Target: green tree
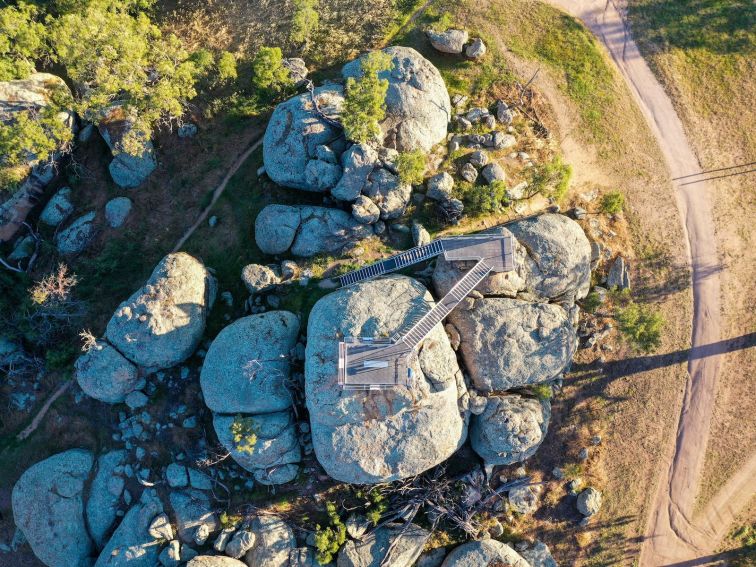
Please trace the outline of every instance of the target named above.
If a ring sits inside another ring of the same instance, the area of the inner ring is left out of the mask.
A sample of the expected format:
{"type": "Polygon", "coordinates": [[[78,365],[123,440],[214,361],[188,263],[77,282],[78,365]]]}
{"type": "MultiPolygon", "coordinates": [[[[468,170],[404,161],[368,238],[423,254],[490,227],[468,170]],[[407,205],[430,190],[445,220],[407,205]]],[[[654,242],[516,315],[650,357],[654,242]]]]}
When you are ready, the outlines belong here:
{"type": "Polygon", "coordinates": [[[231,52],[224,51],[219,55],[217,63],[218,79],[223,82],[236,79],[237,77],[237,68],[235,56],[231,52]]]}
{"type": "Polygon", "coordinates": [[[79,88],[78,112],[91,121],[99,120],[104,110],[117,103],[134,123],[131,129],[124,137],[122,150],[131,153],[141,153],[143,139],[150,136],[153,127],[162,122],[178,118],[183,114],[185,102],[196,95],[195,86],[198,70],[176,35],[164,35],[145,13],[136,10],[141,4],[125,3],[104,0],[90,2],[80,10],[47,19],[53,59],[63,66],[68,76],[79,88]]]}
{"type": "Polygon", "coordinates": [[[611,191],[603,196],[601,200],[600,207],[601,211],[608,214],[615,214],[620,212],[624,209],[625,200],[624,195],[618,191],[611,191]]]}
{"type": "Polygon", "coordinates": [[[306,43],[319,26],[319,15],[317,11],[317,0],[294,0],[294,13],[291,24],[290,31],[290,40],[295,43],[306,43]]]}
{"type": "Polygon", "coordinates": [[[379,73],[389,70],[392,64],[391,56],[379,51],[373,51],[360,60],[361,76],[356,79],[350,76],[346,82],[346,93],[342,116],[342,123],[347,138],[355,142],[364,143],[379,138],[381,133],[379,124],[385,116],[385,98],[389,85],[388,80],[379,77],[379,73]]]}
{"type": "Polygon", "coordinates": [[[508,204],[506,197],[507,188],[505,182],[499,180],[487,185],[478,186],[464,182],[459,184],[459,189],[462,195],[462,199],[468,212],[475,215],[490,214],[500,212],[505,209],[508,204]]]}
{"type": "Polygon", "coordinates": [[[25,78],[35,70],[34,62],[43,54],[45,46],[45,26],[37,19],[39,12],[35,6],[21,2],[15,6],[8,6],[0,9],[0,81],[4,81],[25,78]]]}
{"type": "Polygon", "coordinates": [[[283,56],[280,47],[261,47],[253,59],[252,64],[252,69],[253,75],[252,80],[254,87],[268,94],[274,94],[279,93],[292,84],[290,72],[283,64],[283,56]]]}
{"type": "Polygon", "coordinates": [[[423,182],[426,165],[425,155],[420,149],[407,152],[403,152],[399,154],[396,160],[396,166],[400,178],[403,183],[412,184],[418,184],[423,182]]]}
{"type": "Polygon", "coordinates": [[[618,328],[633,346],[644,352],[651,352],[661,345],[661,332],[665,322],[664,317],[650,307],[641,305],[631,302],[626,307],[618,309],[617,314],[618,328]]]}
{"type": "Polygon", "coordinates": [[[530,184],[532,193],[540,192],[544,196],[552,198],[559,202],[565,195],[569,187],[569,182],[572,175],[572,169],[570,165],[564,163],[561,156],[557,155],[550,161],[538,166],[534,167],[530,184]]]}

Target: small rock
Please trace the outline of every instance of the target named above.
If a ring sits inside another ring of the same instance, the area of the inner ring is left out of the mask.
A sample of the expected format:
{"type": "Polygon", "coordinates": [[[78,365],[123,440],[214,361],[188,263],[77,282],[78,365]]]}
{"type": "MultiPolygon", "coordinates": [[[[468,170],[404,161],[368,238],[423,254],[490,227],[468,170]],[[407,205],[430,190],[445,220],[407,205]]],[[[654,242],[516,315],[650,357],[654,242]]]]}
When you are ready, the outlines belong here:
{"type": "Polygon", "coordinates": [[[74,211],[74,206],[71,200],[71,195],[72,191],[70,187],[62,187],[50,199],[40,215],[39,220],[43,223],[52,226],[57,226],[67,218],[74,211]]]}
{"type": "Polygon", "coordinates": [[[449,29],[443,32],[439,32],[429,29],[426,34],[432,46],[437,50],[444,53],[455,54],[462,54],[465,45],[468,41],[469,36],[467,31],[456,29],[449,29]]]}
{"type": "Polygon", "coordinates": [[[505,181],[506,175],[504,169],[497,163],[491,163],[483,168],[481,173],[486,182],[490,184],[496,181],[505,181]]]}
{"type": "Polygon", "coordinates": [[[295,278],[299,273],[299,267],[295,261],[289,260],[285,260],[281,262],[281,273],[282,279],[287,280],[295,278]]]}
{"type": "Polygon", "coordinates": [[[211,227],[211,228],[216,226],[218,222],[218,217],[215,215],[214,215],[210,217],[208,221],[208,226],[211,227]]]}
{"type": "Polygon", "coordinates": [[[180,552],[180,542],[177,540],[172,540],[161,552],[159,556],[160,564],[166,567],[178,567],[181,561],[180,552]]]}
{"type": "Polygon", "coordinates": [[[178,128],[178,138],[188,138],[193,137],[198,133],[198,128],[196,124],[192,123],[185,123],[178,128]]]}
{"type": "Polygon", "coordinates": [[[496,107],[496,117],[499,122],[507,125],[511,124],[513,118],[513,114],[504,100],[498,100],[496,107]]]}
{"type": "Polygon", "coordinates": [[[166,472],[166,477],[168,484],[171,488],[181,488],[187,486],[189,483],[189,479],[187,469],[185,466],[174,463],[168,465],[166,472]]]}
{"type": "Polygon", "coordinates": [[[478,168],[484,167],[488,164],[489,160],[488,155],[486,152],[478,150],[473,152],[469,156],[469,163],[478,168]]]}
{"type": "Polygon", "coordinates": [[[463,179],[469,183],[473,183],[477,180],[478,174],[477,170],[473,164],[468,162],[463,165],[460,171],[460,175],[463,179]]]}
{"type": "Polygon", "coordinates": [[[498,150],[502,150],[507,149],[516,145],[516,139],[513,135],[509,134],[505,134],[499,131],[493,133],[491,141],[491,146],[498,150]]]}
{"type": "Polygon", "coordinates": [[[586,461],[589,457],[589,452],[587,448],[582,448],[578,455],[578,459],[581,461],[586,461]]]}
{"type": "Polygon", "coordinates": [[[94,211],[81,216],[65,229],[56,235],[55,242],[59,252],[65,255],[82,253],[95,235],[95,223],[96,214],[94,211]]]}
{"type": "Polygon", "coordinates": [[[280,282],[279,277],[271,269],[266,266],[255,264],[248,264],[242,270],[241,278],[248,291],[253,294],[268,291],[280,282]]]}
{"type": "Polygon", "coordinates": [[[126,197],[117,197],[107,202],[105,208],[105,214],[106,220],[111,228],[118,228],[123,225],[132,208],[132,201],[126,197]]]}
{"type": "Polygon", "coordinates": [[[585,218],[587,216],[587,212],[584,208],[580,207],[574,207],[571,212],[572,216],[577,220],[581,220],[585,218]]]}
{"type": "Polygon", "coordinates": [[[481,38],[475,38],[471,44],[466,47],[465,51],[465,55],[469,58],[474,59],[478,59],[482,58],[485,54],[487,49],[484,43],[481,38]]]}
{"type": "Polygon", "coordinates": [[[602,502],[602,496],[599,490],[592,487],[588,487],[579,494],[577,501],[577,508],[579,512],[585,516],[591,516],[596,514],[600,509],[602,502]]]}
{"type": "Polygon", "coordinates": [[[554,467],[552,470],[552,477],[557,480],[561,480],[565,477],[564,473],[562,469],[558,467],[554,467]]]}
{"type": "Polygon", "coordinates": [[[380,210],[376,204],[369,198],[363,195],[359,195],[352,205],[352,216],[359,222],[365,224],[372,224],[377,222],[380,217],[380,210]]]}
{"type": "Polygon", "coordinates": [[[430,243],[431,239],[429,234],[427,230],[423,226],[423,225],[417,222],[412,222],[412,236],[413,242],[415,246],[422,246],[430,243]]]}
{"type": "Polygon", "coordinates": [[[602,439],[601,435],[595,435],[591,437],[590,441],[592,445],[596,446],[601,444],[602,440],[602,439]]]}
{"type": "Polygon", "coordinates": [[[442,172],[428,179],[426,196],[431,199],[439,201],[446,201],[451,199],[454,182],[453,178],[446,172],[442,172]]]}
{"type": "Polygon", "coordinates": [[[538,506],[538,496],[535,490],[529,485],[513,487],[509,492],[508,497],[510,505],[514,511],[520,514],[529,514],[535,512],[538,506]]]}
{"type": "Polygon", "coordinates": [[[150,536],[158,540],[172,540],[174,536],[173,529],[171,525],[170,520],[166,514],[162,513],[155,517],[150,524],[148,528],[148,532],[150,536]]]}
{"type": "Polygon", "coordinates": [[[124,401],[129,408],[133,410],[146,406],[149,401],[149,399],[143,392],[139,391],[133,391],[126,396],[124,401]]]}
{"type": "Polygon", "coordinates": [[[256,538],[253,532],[246,530],[239,530],[233,537],[226,546],[225,551],[226,555],[238,559],[241,557],[254,546],[256,538]]]}

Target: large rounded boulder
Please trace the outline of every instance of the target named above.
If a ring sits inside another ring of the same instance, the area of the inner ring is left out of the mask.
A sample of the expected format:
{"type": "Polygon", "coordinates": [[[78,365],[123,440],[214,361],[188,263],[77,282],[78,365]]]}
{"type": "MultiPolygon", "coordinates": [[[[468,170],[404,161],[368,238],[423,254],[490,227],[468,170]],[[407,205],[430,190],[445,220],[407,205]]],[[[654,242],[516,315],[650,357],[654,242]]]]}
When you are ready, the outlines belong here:
{"type": "Polygon", "coordinates": [[[463,308],[453,311],[449,318],[461,335],[460,351],[476,389],[484,392],[499,391],[553,380],[568,366],[577,347],[577,336],[569,312],[559,305],[546,303],[537,303],[501,297],[487,297],[469,301],[463,308]]]}
{"type": "Polygon", "coordinates": [[[565,215],[557,214],[544,214],[520,220],[508,225],[510,231],[528,252],[526,260],[526,286],[529,291],[543,298],[568,303],[587,296],[590,286],[590,271],[591,249],[590,243],[580,225],[565,215]]]}
{"type": "Polygon", "coordinates": [[[107,325],[106,338],[124,356],[139,366],[156,369],[171,367],[187,359],[195,350],[203,334],[210,300],[211,276],[201,261],[185,253],[173,253],[162,259],[144,286],[119,306],[107,325]]]}
{"type": "Polygon", "coordinates": [[[94,398],[107,403],[122,403],[126,396],[141,386],[137,368],[108,343],[99,339],[86,353],[79,357],[75,364],[75,376],[79,385],[86,394],[94,398]]]}
{"type": "Polygon", "coordinates": [[[288,311],[272,311],[266,313],[244,317],[224,328],[214,340],[207,352],[201,372],[200,382],[206,406],[214,412],[225,414],[248,413],[270,413],[286,410],[292,405],[292,398],[286,387],[290,376],[290,351],[296,344],[299,333],[299,319],[288,311]]]}
{"type": "Polygon", "coordinates": [[[12,497],[13,516],[16,525],[25,536],[37,558],[49,567],[90,567],[94,546],[86,527],[84,496],[86,484],[94,463],[94,457],[88,450],[74,449],[53,456],[34,465],[25,471],[13,488],[12,497]]]}
{"type": "Polygon", "coordinates": [[[313,444],[317,458],[329,475],[341,481],[353,483],[375,483],[388,482],[418,474],[444,461],[464,443],[467,434],[466,415],[460,408],[460,401],[466,393],[456,359],[443,328],[439,323],[419,345],[419,354],[409,360],[414,376],[411,386],[400,386],[378,391],[342,390],[338,384],[338,362],[339,342],[345,337],[387,337],[408,327],[412,321],[434,306],[432,297],[420,283],[407,277],[393,276],[383,279],[364,282],[329,294],[317,302],[309,316],[305,371],[307,404],[310,414],[313,444]]]}
{"type": "MultiPolygon", "coordinates": [[[[394,46],[382,50],[393,59],[391,69],[379,73],[380,78],[388,80],[389,85],[385,99],[386,109],[386,116],[380,124],[384,138],[383,146],[403,151],[419,150],[428,151],[436,144],[445,139],[451,114],[451,102],[443,79],[437,68],[414,49],[408,47],[394,46]]],[[[345,65],[342,70],[343,78],[358,78],[361,74],[360,58],[345,65]]]]}
{"type": "Polygon", "coordinates": [[[331,120],[338,120],[343,102],[343,91],[341,85],[326,85],[315,89],[313,94],[307,93],[292,98],[278,105],[271,116],[263,140],[263,157],[267,175],[279,185],[317,192],[326,191],[335,186],[341,176],[341,168],[332,157],[333,150],[329,147],[343,135],[341,128],[331,120]]]}
{"type": "Polygon", "coordinates": [[[548,401],[542,401],[513,394],[506,395],[493,395],[488,397],[486,407],[482,414],[473,416],[470,428],[470,436],[473,449],[490,465],[508,465],[523,461],[535,453],[545,437],[550,417],[550,405],[548,401]]]}
{"type": "Polygon", "coordinates": [[[440,567],[531,567],[527,561],[508,545],[492,539],[484,539],[463,544],[452,550],[440,567]]]}

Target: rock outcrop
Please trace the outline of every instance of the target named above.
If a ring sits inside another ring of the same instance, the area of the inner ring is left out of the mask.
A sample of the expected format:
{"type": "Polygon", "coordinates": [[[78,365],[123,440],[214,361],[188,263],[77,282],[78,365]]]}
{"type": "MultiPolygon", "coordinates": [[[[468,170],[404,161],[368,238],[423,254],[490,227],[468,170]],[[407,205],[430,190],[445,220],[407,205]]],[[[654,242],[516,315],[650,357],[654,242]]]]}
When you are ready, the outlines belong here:
{"type": "Polygon", "coordinates": [[[94,222],[97,214],[93,211],[81,216],[75,220],[67,227],[58,233],[55,238],[55,243],[58,250],[61,254],[68,255],[78,254],[84,251],[94,236],[96,229],[94,222]]]}
{"type": "Polygon", "coordinates": [[[413,565],[420,555],[430,535],[428,531],[414,524],[406,527],[402,524],[389,524],[371,532],[360,540],[350,540],[341,548],[335,567],[403,567],[413,565]],[[391,549],[391,556],[387,559],[389,549],[391,549]]]}
{"type": "Polygon", "coordinates": [[[119,306],[107,325],[105,336],[112,346],[134,363],[145,368],[158,369],[174,366],[189,357],[195,350],[204,332],[210,297],[211,277],[203,263],[188,254],[180,252],[170,254],[161,260],[143,287],[136,292],[119,306]]]}
{"type": "Polygon", "coordinates": [[[97,461],[97,469],[88,491],[88,499],[86,503],[86,515],[89,532],[96,545],[100,548],[106,543],[107,537],[117,518],[118,507],[125,487],[125,479],[123,475],[123,466],[126,462],[127,454],[126,450],[115,450],[100,456],[97,461]]]}
{"type": "Polygon", "coordinates": [[[12,494],[13,517],[16,525],[24,535],[36,556],[49,567],[89,567],[94,547],[87,530],[85,518],[84,497],[85,486],[95,461],[91,452],[79,449],[72,449],[45,459],[26,470],[14,486],[12,494]]]}
{"type": "Polygon", "coordinates": [[[403,328],[414,318],[432,307],[432,298],[421,284],[407,277],[393,276],[381,280],[369,281],[336,291],[317,302],[309,316],[305,371],[307,404],[310,414],[313,442],[317,458],[331,476],[344,482],[361,483],[388,482],[420,473],[443,461],[459,448],[466,438],[466,419],[458,406],[465,390],[455,357],[443,328],[440,324],[426,337],[419,349],[419,356],[410,362],[415,378],[412,388],[399,387],[379,392],[341,391],[337,384],[338,342],[344,337],[386,337],[403,328]]]}
{"type": "Polygon", "coordinates": [[[509,546],[496,540],[484,539],[463,544],[451,551],[442,564],[442,567],[482,567],[487,566],[530,567],[527,561],[509,546]]]}
{"type": "Polygon", "coordinates": [[[493,395],[488,397],[486,407],[482,414],[472,416],[470,436],[473,449],[490,465],[508,465],[523,461],[534,454],[545,437],[550,417],[550,405],[548,401],[542,401],[513,394],[506,395],[493,395]]]}
{"type": "Polygon", "coordinates": [[[289,251],[296,256],[308,257],[323,253],[337,253],[345,246],[374,235],[371,225],[361,224],[350,215],[342,210],[311,206],[268,205],[259,214],[255,221],[255,239],[258,246],[264,253],[274,255],[289,251]]]}

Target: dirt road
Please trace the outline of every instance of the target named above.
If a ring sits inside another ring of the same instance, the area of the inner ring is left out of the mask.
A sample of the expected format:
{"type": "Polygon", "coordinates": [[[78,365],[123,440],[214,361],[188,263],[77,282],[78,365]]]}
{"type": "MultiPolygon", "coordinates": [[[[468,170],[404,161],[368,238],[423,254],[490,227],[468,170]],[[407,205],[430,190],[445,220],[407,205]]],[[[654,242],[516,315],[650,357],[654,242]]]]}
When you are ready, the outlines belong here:
{"type": "MultiPolygon", "coordinates": [[[[651,512],[641,550],[640,565],[661,566],[697,558],[714,551],[737,513],[750,499],[756,489],[756,457],[750,459],[715,496],[706,510],[697,518],[693,517],[694,504],[704,462],[721,356],[695,357],[697,348],[720,341],[720,266],[711,211],[709,184],[703,182],[688,185],[676,184],[676,202],[683,224],[692,276],[694,307],[691,357],[688,364],[688,378],[679,419],[674,454],[667,458],[658,491],[650,505],[651,512]]],[[[672,178],[698,173],[700,165],[687,139],[681,122],[670,100],[642,57],[612,0],[548,0],[553,4],[582,20],[605,45],[630,88],[661,147],[672,178]]]]}

